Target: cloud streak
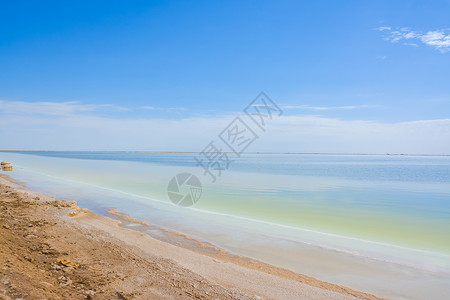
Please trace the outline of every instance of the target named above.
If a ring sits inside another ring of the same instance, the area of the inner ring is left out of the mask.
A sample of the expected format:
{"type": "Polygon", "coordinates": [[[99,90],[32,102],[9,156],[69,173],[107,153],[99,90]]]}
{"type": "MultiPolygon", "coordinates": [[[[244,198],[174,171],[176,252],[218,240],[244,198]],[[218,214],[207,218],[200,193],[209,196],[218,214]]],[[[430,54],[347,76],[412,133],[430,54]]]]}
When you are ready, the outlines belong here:
{"type": "Polygon", "coordinates": [[[62,117],[71,115],[75,115],[85,113],[112,112],[131,112],[139,110],[150,110],[169,112],[179,112],[187,110],[182,107],[168,107],[170,108],[148,106],[136,107],[125,107],[112,104],[84,104],[78,101],[58,102],[36,102],[14,101],[0,100],[0,114],[31,115],[60,116],[62,117]]]}
{"type": "Polygon", "coordinates": [[[22,115],[38,115],[61,116],[65,116],[74,114],[98,111],[102,110],[115,111],[128,111],[131,109],[111,104],[82,104],[76,101],[64,102],[33,102],[0,100],[0,113],[22,115]]]}
{"type": "Polygon", "coordinates": [[[286,106],[281,106],[285,109],[294,109],[315,110],[346,110],[365,109],[380,108],[380,106],[376,105],[357,105],[337,106],[321,106],[301,105],[284,105],[286,106]]]}
{"type": "Polygon", "coordinates": [[[186,111],[187,109],[183,107],[167,107],[169,108],[162,107],[146,106],[142,106],[141,109],[145,110],[149,110],[169,112],[179,112],[186,111]]]}
{"type": "MultiPolygon", "coordinates": [[[[36,109],[36,103],[22,104],[21,109],[1,106],[3,111],[11,112],[0,117],[0,149],[39,150],[156,150],[179,151],[200,151],[212,140],[217,140],[217,136],[233,119],[236,115],[184,118],[117,118],[100,116],[89,112],[96,111],[97,106],[84,106],[77,103],[61,103],[61,107],[53,104],[40,109],[32,115],[29,110],[36,109]],[[44,114],[50,107],[54,110],[51,114],[44,114]]],[[[264,133],[253,127],[259,137],[248,151],[347,153],[400,153],[449,154],[450,144],[450,119],[389,123],[358,120],[345,120],[308,115],[289,115],[274,119],[264,133]]],[[[253,126],[251,121],[242,116],[249,126],[253,126]]],[[[341,109],[354,109],[352,107],[338,108],[341,109]]],[[[220,145],[225,151],[227,145],[220,145]]]]}
{"type": "Polygon", "coordinates": [[[410,29],[405,27],[401,28],[393,28],[386,26],[382,26],[375,29],[388,34],[383,38],[394,43],[400,42],[402,41],[405,45],[417,47],[421,44],[433,47],[434,49],[438,50],[443,53],[450,51],[450,33],[446,30],[438,30],[430,31],[423,33],[418,31],[414,31],[410,29]]]}

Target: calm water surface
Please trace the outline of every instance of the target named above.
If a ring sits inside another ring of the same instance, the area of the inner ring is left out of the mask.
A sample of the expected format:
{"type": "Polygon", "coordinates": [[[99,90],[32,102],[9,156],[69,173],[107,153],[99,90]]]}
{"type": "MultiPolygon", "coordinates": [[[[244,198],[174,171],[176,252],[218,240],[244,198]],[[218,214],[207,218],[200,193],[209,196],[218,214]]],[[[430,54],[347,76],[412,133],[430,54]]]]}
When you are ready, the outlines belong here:
{"type": "MultiPolygon", "coordinates": [[[[248,154],[234,160],[229,169],[224,171],[214,184],[195,163],[194,154],[166,153],[33,152],[29,153],[0,153],[0,160],[11,160],[16,168],[13,176],[28,183],[29,186],[62,198],[69,198],[79,201],[82,205],[101,211],[101,208],[116,207],[139,218],[202,238],[234,251],[249,255],[296,270],[297,262],[305,268],[300,255],[307,255],[303,246],[308,245],[385,262],[392,262],[423,269],[427,272],[450,272],[450,157],[341,155],[248,154]],[[167,197],[167,184],[172,177],[181,172],[192,172],[202,181],[203,191],[201,199],[191,208],[174,207],[167,197]],[[282,248],[286,253],[286,259],[279,258],[276,254],[282,248]],[[253,240],[250,236],[265,236],[253,240]]],[[[317,267],[311,264],[311,275],[322,277],[317,267]]],[[[397,299],[408,298],[401,294],[388,294],[397,299]]],[[[326,274],[331,277],[332,271],[327,270],[326,274]]]]}

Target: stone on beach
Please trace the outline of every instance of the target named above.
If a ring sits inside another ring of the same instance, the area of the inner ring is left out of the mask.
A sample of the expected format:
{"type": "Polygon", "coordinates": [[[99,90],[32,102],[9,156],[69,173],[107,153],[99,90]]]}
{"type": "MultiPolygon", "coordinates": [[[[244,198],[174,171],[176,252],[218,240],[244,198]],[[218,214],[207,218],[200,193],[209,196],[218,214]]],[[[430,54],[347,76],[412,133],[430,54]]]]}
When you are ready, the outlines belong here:
{"type": "Polygon", "coordinates": [[[2,161],[4,162],[1,162],[1,165],[2,171],[13,171],[13,167],[11,163],[6,161],[2,161]]]}

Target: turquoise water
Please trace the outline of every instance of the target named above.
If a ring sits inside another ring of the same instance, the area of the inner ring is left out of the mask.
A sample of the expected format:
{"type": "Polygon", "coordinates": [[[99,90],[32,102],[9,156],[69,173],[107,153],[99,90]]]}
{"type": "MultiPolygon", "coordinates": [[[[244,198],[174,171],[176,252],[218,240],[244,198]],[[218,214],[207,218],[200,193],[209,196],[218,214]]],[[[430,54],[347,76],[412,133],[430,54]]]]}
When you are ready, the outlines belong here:
{"type": "MultiPolygon", "coordinates": [[[[326,280],[349,285],[349,281],[333,273],[332,265],[319,267],[311,263],[323,255],[329,257],[341,253],[333,261],[343,261],[350,255],[379,262],[396,264],[429,272],[450,272],[450,157],[444,156],[297,155],[291,154],[249,154],[239,158],[230,156],[234,161],[214,184],[195,163],[194,154],[166,153],[35,152],[31,153],[0,153],[0,159],[12,161],[17,169],[12,174],[15,178],[25,181],[31,187],[58,197],[76,200],[82,205],[102,214],[107,207],[114,207],[135,217],[212,242],[228,250],[276,264],[326,280]],[[172,205],[167,196],[167,185],[172,176],[182,172],[194,173],[202,182],[203,192],[201,199],[191,208],[182,208],[172,205]],[[313,252],[307,247],[320,247],[313,252]]],[[[377,272],[390,273],[383,269],[365,276],[373,280],[360,288],[400,299],[412,297],[405,294],[414,290],[408,285],[415,285],[422,275],[405,275],[405,291],[397,294],[383,290],[388,284],[377,281],[377,272]]],[[[363,268],[353,259],[345,265],[355,264],[348,275],[360,278],[369,268],[363,268]]],[[[445,293],[449,290],[439,285],[439,276],[430,276],[427,287],[433,286],[429,280],[436,280],[435,290],[445,293]]],[[[403,276],[404,269],[391,273],[393,277],[403,276]]]]}
{"type": "MultiPolygon", "coordinates": [[[[196,168],[204,187],[204,194],[195,207],[202,209],[288,225],[312,228],[334,233],[439,251],[450,254],[450,238],[447,238],[450,231],[450,157],[309,155],[253,155],[235,159],[229,170],[225,170],[216,183],[212,184],[209,176],[202,176],[200,167],[196,168]]],[[[121,178],[119,169],[113,175],[106,172],[100,177],[95,175],[103,170],[89,170],[87,166],[79,180],[148,197],[167,202],[166,187],[171,173],[161,176],[150,169],[141,171],[132,178],[121,178]]],[[[195,165],[194,154],[150,153],[34,152],[27,155],[90,160],[119,161],[152,164],[163,166],[178,167],[180,172],[195,165]]],[[[67,174],[68,179],[74,175],[67,174]]]]}

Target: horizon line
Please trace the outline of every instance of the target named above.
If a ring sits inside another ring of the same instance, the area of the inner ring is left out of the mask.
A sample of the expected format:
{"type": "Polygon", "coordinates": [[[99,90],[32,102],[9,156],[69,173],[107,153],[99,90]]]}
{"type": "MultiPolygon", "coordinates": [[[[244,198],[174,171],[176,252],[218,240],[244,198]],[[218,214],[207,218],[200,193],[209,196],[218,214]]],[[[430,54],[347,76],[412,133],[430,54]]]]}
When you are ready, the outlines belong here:
{"type": "MultiPolygon", "coordinates": [[[[284,152],[262,151],[254,151],[250,152],[244,152],[240,154],[255,154],[270,155],[274,154],[295,155],[340,155],[371,156],[439,156],[450,156],[450,154],[425,154],[403,153],[364,153],[326,152],[284,152]]],[[[196,154],[203,153],[200,151],[162,151],[140,150],[0,150],[0,152],[23,152],[25,153],[34,152],[65,153],[161,153],[196,154]]],[[[222,153],[231,154],[236,154],[231,151],[222,151],[222,153]]]]}

